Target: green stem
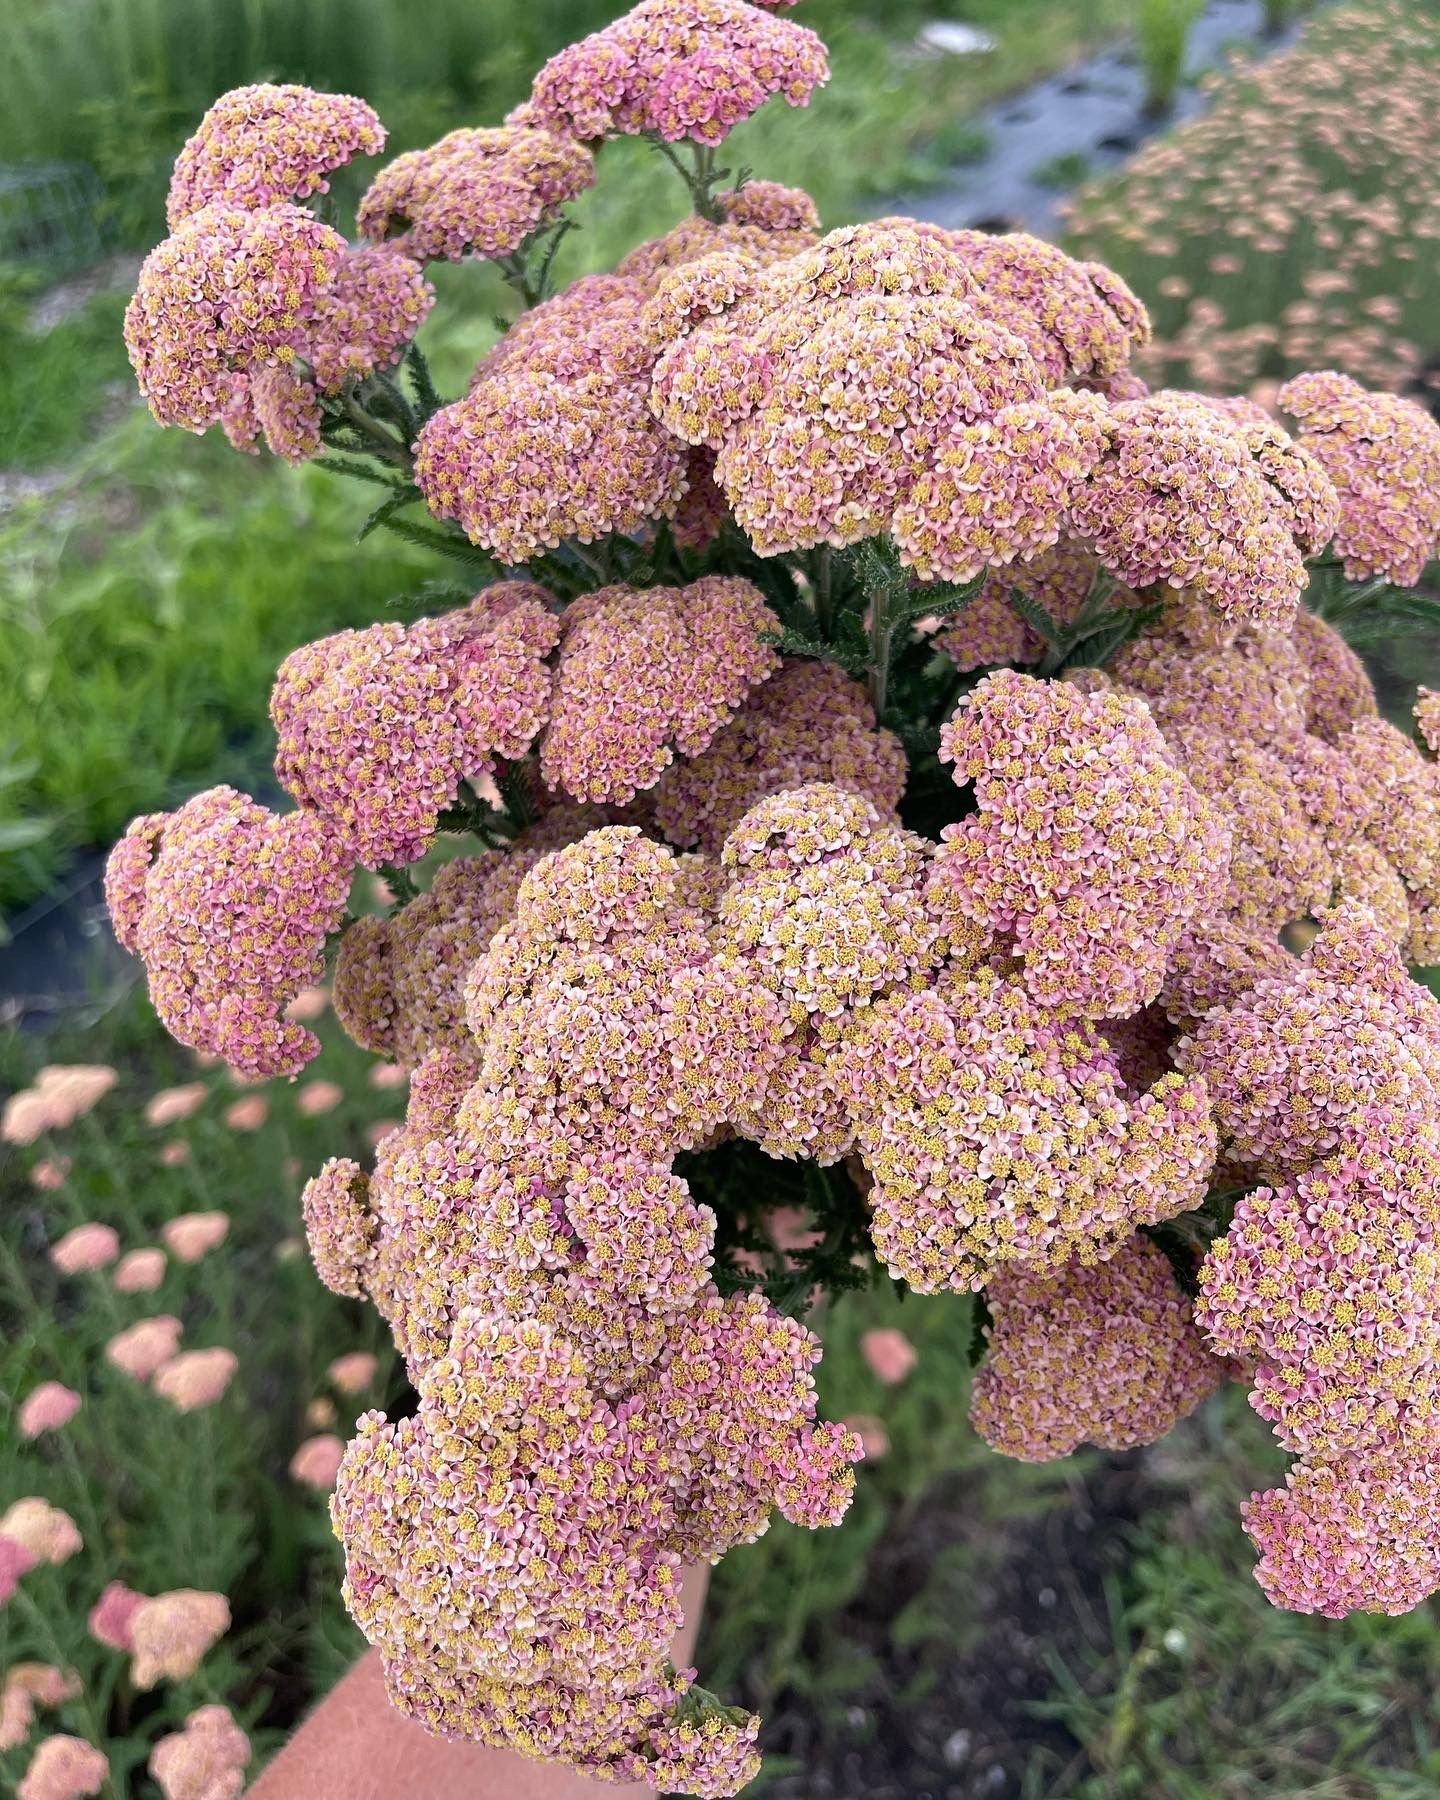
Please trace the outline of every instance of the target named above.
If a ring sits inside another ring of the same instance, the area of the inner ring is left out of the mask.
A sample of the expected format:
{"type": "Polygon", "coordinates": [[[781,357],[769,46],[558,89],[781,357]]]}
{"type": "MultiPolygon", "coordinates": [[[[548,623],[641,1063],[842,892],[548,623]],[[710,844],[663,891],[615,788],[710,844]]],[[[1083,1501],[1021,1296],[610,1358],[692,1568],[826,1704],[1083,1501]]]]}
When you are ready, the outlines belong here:
{"type": "Polygon", "coordinates": [[[868,691],[878,721],[884,723],[894,632],[897,621],[892,607],[890,590],[876,588],[869,591],[870,610],[868,691]]]}
{"type": "Polygon", "coordinates": [[[712,190],[727,172],[715,168],[715,150],[712,146],[696,144],[694,148],[695,170],[693,188],[697,216],[712,222],[720,222],[723,216],[713,197],[712,190]]]}
{"type": "Polygon", "coordinates": [[[418,897],[420,890],[408,868],[396,865],[383,865],[378,872],[387,885],[395,895],[397,907],[401,906],[418,897]]]}
{"type": "Polygon", "coordinates": [[[541,302],[553,293],[551,278],[554,261],[560,245],[571,230],[576,228],[575,220],[564,217],[549,228],[549,238],[539,269],[536,284],[541,302]]]}
{"type": "Polygon", "coordinates": [[[342,398],[342,405],[346,416],[361,434],[375,444],[377,453],[402,467],[408,472],[413,471],[413,462],[408,447],[359,403],[353,391],[347,389],[342,398]]]}
{"type": "Polygon", "coordinates": [[[531,281],[526,260],[521,253],[513,253],[506,257],[493,259],[503,278],[520,296],[527,310],[534,307],[541,296],[531,281]]]}
{"type": "Polygon", "coordinates": [[[816,550],[811,571],[814,596],[817,633],[821,638],[828,641],[832,634],[834,583],[834,559],[832,547],[828,544],[821,544],[816,550]]]}
{"type": "Polygon", "coordinates": [[[690,150],[690,163],[686,161],[669,142],[658,136],[651,136],[649,140],[676,171],[686,186],[696,215],[710,222],[720,222],[723,216],[713,196],[714,187],[728,175],[728,170],[717,168],[715,147],[698,143],[693,140],[683,140],[690,150]]]}

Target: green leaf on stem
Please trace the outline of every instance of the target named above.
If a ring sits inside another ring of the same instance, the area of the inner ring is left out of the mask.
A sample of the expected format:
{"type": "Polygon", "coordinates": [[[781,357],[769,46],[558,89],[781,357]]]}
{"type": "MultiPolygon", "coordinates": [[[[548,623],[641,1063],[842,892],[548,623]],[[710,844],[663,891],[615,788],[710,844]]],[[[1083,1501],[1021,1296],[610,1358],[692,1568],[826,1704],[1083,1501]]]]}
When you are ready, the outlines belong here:
{"type": "Polygon", "coordinates": [[[852,676],[859,676],[865,672],[866,660],[863,654],[857,656],[836,644],[811,637],[799,631],[787,628],[778,633],[762,633],[762,640],[773,645],[782,655],[804,657],[834,662],[852,676]]]}
{"type": "Polygon", "coordinates": [[[1044,605],[1018,589],[1012,587],[1008,602],[1024,622],[1053,649],[1064,650],[1064,634],[1063,629],[1044,605]]]}
{"type": "Polygon", "coordinates": [[[412,341],[407,350],[405,361],[421,420],[426,420],[444,404],[433,380],[428,362],[417,341],[412,341]]]}
{"type": "Polygon", "coordinates": [[[375,530],[387,524],[396,514],[421,500],[418,491],[412,488],[397,489],[387,500],[380,503],[367,517],[357,532],[356,542],[362,542],[375,530]]]}
{"type": "Polygon", "coordinates": [[[349,458],[338,456],[323,456],[315,460],[314,466],[335,473],[389,488],[393,491],[399,491],[400,486],[391,475],[368,464],[349,458]]]}

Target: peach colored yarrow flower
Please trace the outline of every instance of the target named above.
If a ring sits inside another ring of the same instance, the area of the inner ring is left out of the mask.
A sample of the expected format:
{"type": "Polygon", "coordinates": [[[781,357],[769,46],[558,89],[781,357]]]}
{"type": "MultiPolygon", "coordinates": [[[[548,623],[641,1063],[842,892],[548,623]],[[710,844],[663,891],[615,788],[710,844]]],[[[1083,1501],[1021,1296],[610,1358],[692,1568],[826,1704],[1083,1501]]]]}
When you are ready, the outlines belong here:
{"type": "Polygon", "coordinates": [[[990,1315],[986,1357],[975,1378],[970,1417],[978,1433],[996,1450],[1024,1461],[1047,1461],[1070,1454],[1086,1441],[1114,1451],[1153,1443],[1218,1388],[1226,1374],[1223,1362],[1208,1352],[1163,1251],[1138,1234],[1124,1241],[1112,1257],[1094,1266],[1072,1265],[1052,1276],[1036,1277],[1021,1268],[998,1275],[985,1292],[990,1315]]]}
{"type": "Polygon", "coordinates": [[[173,232],[192,214],[217,201],[252,212],[328,190],[327,175],[357,154],[374,155],[384,148],[385,132],[372,108],[354,96],[320,92],[300,85],[260,83],[231,90],[215,101],[176,158],[167,205],[167,220],[173,232]]]}
{"type": "Polygon", "coordinates": [[[584,141],[621,133],[716,144],[774,94],[782,95],[790,105],[803,105],[830,74],[824,46],[813,31],[775,18],[740,0],[644,0],[613,24],[561,50],[537,74],[526,110],[529,120],[584,141]]]}
{"type": "Polygon", "coordinates": [[[589,151],[571,138],[548,130],[509,125],[496,128],[455,130],[428,148],[407,152],[382,169],[360,203],[356,220],[363,235],[377,244],[392,238],[406,254],[422,262],[442,257],[457,261],[468,253],[491,258],[509,258],[561,206],[594,184],[594,163],[589,151]]]}
{"type": "Polygon", "coordinates": [[[245,1790],[244,1770],[252,1756],[250,1741],[226,1706],[211,1703],[188,1714],[182,1732],[166,1734],[156,1741],[147,1766],[166,1800],[234,1800],[245,1790]]]}
{"type": "Polygon", "coordinates": [[[28,1394],[18,1409],[17,1420],[22,1438],[33,1439],[44,1433],[60,1429],[71,1420],[82,1404],[79,1392],[51,1379],[41,1383],[28,1394]]]}
{"type": "Polygon", "coordinates": [[[41,1741],[15,1791],[17,1800],[77,1800],[99,1794],[109,1778],[110,1766],[107,1758],[101,1751],[82,1739],[66,1734],[56,1734],[41,1741]]]}
{"type": "Polygon", "coordinates": [[[165,1679],[182,1681],[194,1674],[207,1651],[230,1628],[231,1614],[228,1602],[220,1593],[178,1588],[144,1600],[134,1611],[128,1624],[132,1657],[131,1679],[139,1690],[146,1690],[165,1679]]]}
{"type": "Polygon", "coordinates": [[[145,962],[153,1006],[175,1037],[192,1048],[221,1055],[243,1074],[296,1073],[319,1049],[319,1040],[306,1027],[279,1017],[290,998],[322,973],[325,938],[340,924],[349,890],[353,850],[347,841],[311,811],[279,816],[223,785],[198,795],[173,814],[138,818],[109,857],[105,890],[117,938],[145,962]]]}
{"type": "Polygon", "coordinates": [[[1277,402],[1300,423],[1299,442],[1318,460],[1334,483],[1341,501],[1334,545],[1349,578],[1360,580],[1380,575],[1401,586],[1413,586],[1440,547],[1440,425],[1420,404],[1393,394],[1369,392],[1351,377],[1330,370],[1299,375],[1282,387],[1277,402]]]}
{"type": "Polygon", "coordinates": [[[70,1275],[98,1270],[114,1262],[119,1254],[119,1237],[113,1227],[99,1222],[88,1222],[72,1229],[50,1247],[50,1260],[63,1274],[70,1275]]]}

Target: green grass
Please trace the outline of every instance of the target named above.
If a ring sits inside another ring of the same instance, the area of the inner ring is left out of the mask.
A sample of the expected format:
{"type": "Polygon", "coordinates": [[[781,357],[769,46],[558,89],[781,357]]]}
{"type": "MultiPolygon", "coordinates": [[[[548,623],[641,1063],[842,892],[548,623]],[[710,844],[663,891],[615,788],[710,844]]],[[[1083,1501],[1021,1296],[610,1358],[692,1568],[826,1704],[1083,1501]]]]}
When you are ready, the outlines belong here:
{"type": "Polygon", "coordinates": [[[1203,6],[1203,0],[1138,0],[1137,23],[1139,58],[1145,81],[1145,102],[1147,110],[1154,114],[1164,114],[1171,107],[1184,77],[1190,31],[1203,6]]]}
{"type": "Polygon", "coordinates": [[[83,445],[98,419],[131,389],[132,377],[120,335],[125,295],[102,294],[49,330],[38,334],[26,328],[34,283],[8,280],[0,269],[0,419],[3,423],[0,466],[24,470],[39,468],[83,445]]]}
{"type": "Polygon", "coordinates": [[[79,848],[107,845],[136,812],[174,803],[183,792],[227,776],[255,779],[273,750],[264,714],[275,666],[291,648],[322,633],[383,617],[387,599],[432,567],[432,559],[391,541],[356,551],[353,533],[367,506],[361,494],[321,472],[238,458],[221,440],[198,442],[180,433],[161,434],[138,409],[86,455],[61,490],[0,524],[0,765],[13,779],[0,785],[0,821],[45,821],[45,836],[0,860],[0,902],[17,905],[41,890],[79,848]]]}
{"type": "Polygon", "coordinates": [[[1077,186],[1087,178],[1091,172],[1090,158],[1082,151],[1060,152],[1031,169],[1031,178],[1041,184],[1059,189],[1065,189],[1077,186]]]}

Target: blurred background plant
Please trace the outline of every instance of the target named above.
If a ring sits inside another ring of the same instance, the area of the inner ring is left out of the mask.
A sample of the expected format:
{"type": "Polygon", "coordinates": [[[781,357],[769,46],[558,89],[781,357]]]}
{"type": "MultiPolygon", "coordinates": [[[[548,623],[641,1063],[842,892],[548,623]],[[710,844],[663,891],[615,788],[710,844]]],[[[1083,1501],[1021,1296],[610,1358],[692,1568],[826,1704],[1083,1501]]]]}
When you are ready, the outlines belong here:
{"type": "Polygon", "coordinates": [[[1145,79],[1145,108],[1153,116],[1162,116],[1170,110],[1185,74],[1186,57],[1192,26],[1203,8],[1204,0],[1138,0],[1137,19],[1138,52],[1145,79]]]}
{"type": "Polygon", "coordinates": [[[1257,65],[1236,58],[1232,69],[1211,81],[1212,101],[1204,115],[1146,146],[1131,162],[1078,194],[1069,208],[1068,247],[1114,266],[1144,297],[1155,321],[1156,341],[1137,363],[1148,380],[1232,394],[1306,368],[1334,366],[1373,386],[1435,394],[1436,293],[1440,286],[1440,14],[1416,0],[1376,0],[1375,4],[1320,10],[1295,46],[1257,65]]]}

